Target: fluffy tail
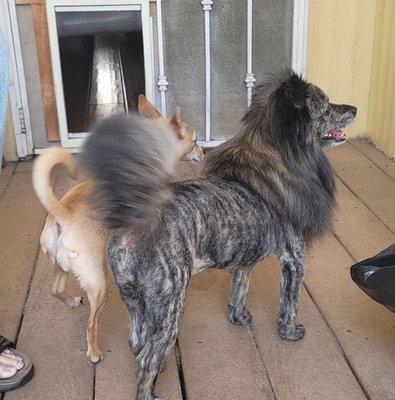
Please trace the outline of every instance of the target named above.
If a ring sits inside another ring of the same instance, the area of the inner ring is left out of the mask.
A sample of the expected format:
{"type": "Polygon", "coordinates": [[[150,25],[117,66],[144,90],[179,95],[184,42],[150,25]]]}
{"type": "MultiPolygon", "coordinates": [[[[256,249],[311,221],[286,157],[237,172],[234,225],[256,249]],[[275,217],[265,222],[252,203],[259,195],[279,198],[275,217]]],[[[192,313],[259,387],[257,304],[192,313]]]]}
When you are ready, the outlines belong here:
{"type": "Polygon", "coordinates": [[[127,227],[146,230],[150,226],[154,226],[159,217],[164,204],[171,198],[170,179],[180,155],[179,145],[173,133],[163,123],[142,119],[137,116],[117,115],[104,120],[94,128],[84,146],[84,152],[81,159],[84,167],[95,183],[90,200],[92,207],[107,228],[112,229],[127,227]]]}
{"type": "Polygon", "coordinates": [[[75,165],[73,156],[67,151],[63,149],[55,147],[53,147],[46,150],[43,154],[36,158],[33,168],[32,176],[34,189],[40,201],[47,210],[49,214],[57,219],[68,219],[71,215],[70,210],[59,202],[54,193],[51,183],[51,172],[54,166],[59,164],[65,166],[72,177],[75,177],[75,165]]]}

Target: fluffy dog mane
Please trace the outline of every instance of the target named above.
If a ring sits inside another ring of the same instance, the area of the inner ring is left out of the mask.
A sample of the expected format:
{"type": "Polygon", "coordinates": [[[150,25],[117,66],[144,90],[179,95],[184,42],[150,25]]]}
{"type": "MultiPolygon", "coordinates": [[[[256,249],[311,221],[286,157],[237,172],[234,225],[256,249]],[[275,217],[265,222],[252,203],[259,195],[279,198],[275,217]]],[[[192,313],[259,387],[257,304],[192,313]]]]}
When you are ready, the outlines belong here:
{"type": "Polygon", "coordinates": [[[332,213],[335,206],[335,189],[333,175],[329,162],[322,150],[317,136],[313,130],[313,121],[308,108],[307,98],[316,88],[308,83],[292,72],[284,72],[280,78],[270,77],[262,84],[256,87],[251,105],[242,120],[243,124],[241,131],[231,140],[209,153],[205,165],[204,175],[243,182],[256,191],[267,201],[287,220],[291,223],[295,231],[308,242],[320,236],[331,228],[332,213]]]}

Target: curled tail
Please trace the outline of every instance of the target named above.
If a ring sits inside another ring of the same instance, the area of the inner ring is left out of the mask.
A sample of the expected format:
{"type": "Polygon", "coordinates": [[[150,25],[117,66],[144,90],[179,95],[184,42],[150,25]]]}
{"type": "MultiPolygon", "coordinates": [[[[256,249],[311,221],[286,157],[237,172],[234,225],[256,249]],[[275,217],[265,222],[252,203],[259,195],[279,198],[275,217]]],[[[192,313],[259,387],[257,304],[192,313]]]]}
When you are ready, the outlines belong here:
{"type": "Polygon", "coordinates": [[[82,164],[95,183],[90,200],[92,207],[107,228],[112,229],[125,227],[145,229],[149,226],[153,226],[159,217],[163,205],[171,198],[170,177],[173,173],[176,163],[180,157],[180,150],[179,145],[174,135],[165,125],[158,122],[142,119],[137,116],[117,115],[104,120],[95,127],[85,143],[82,158],[82,164]]]}
{"type": "Polygon", "coordinates": [[[53,147],[48,149],[35,160],[32,174],[33,186],[37,196],[50,215],[57,219],[68,219],[71,214],[69,209],[60,203],[53,192],[53,188],[51,184],[51,172],[54,166],[59,164],[65,166],[72,177],[75,177],[75,164],[73,156],[67,151],[61,148],[53,147]]]}

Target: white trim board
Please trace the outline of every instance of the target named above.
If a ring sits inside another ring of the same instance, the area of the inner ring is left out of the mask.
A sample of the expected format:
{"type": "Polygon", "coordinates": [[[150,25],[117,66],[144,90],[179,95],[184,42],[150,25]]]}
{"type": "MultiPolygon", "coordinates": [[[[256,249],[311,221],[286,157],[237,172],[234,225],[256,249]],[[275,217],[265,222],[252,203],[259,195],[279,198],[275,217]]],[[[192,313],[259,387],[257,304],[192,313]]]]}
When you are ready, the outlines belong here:
{"type": "MultiPolygon", "coordinates": [[[[221,144],[225,143],[227,140],[225,139],[223,140],[213,140],[208,142],[203,140],[197,142],[202,148],[207,149],[213,148],[216,147],[221,144]]],[[[82,152],[82,147],[75,147],[73,148],[69,148],[68,150],[70,153],[77,154],[82,152]]],[[[34,154],[37,155],[43,154],[47,149],[48,148],[35,148],[34,150],[34,154]]],[[[56,145],[52,147],[61,147],[58,145],[56,145]]]]}
{"type": "Polygon", "coordinates": [[[23,63],[20,40],[17,18],[15,4],[14,0],[0,0],[0,28],[7,38],[9,53],[9,93],[14,130],[17,148],[18,157],[23,158],[33,154],[33,142],[27,94],[23,63]]]}

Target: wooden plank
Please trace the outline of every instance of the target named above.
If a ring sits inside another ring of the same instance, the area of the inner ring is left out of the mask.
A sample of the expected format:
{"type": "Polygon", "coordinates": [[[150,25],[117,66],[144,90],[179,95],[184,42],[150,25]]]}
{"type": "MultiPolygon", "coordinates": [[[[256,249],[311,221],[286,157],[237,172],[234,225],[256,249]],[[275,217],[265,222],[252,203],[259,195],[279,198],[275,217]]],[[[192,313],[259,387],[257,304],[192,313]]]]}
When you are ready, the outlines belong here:
{"type": "Polygon", "coordinates": [[[49,36],[46,13],[46,7],[42,4],[32,4],[32,13],[36,42],[42,93],[43,110],[46,128],[46,133],[48,141],[56,141],[60,139],[59,130],[54,84],[49,41],[49,36]]]}
{"type": "Polygon", "coordinates": [[[336,235],[342,243],[352,255],[356,259],[364,259],[372,256],[395,242],[395,237],[367,207],[357,198],[347,188],[340,180],[336,179],[338,207],[335,214],[334,221],[334,228],[336,235]]]}
{"type": "MultiPolygon", "coordinates": [[[[372,300],[359,289],[352,281],[349,274],[349,268],[353,261],[342,246],[333,236],[329,236],[324,242],[316,244],[309,259],[310,266],[306,278],[306,285],[321,309],[344,351],[365,390],[369,394],[369,398],[377,400],[386,400],[395,398],[395,345],[395,330],[394,315],[385,308],[372,300]]],[[[368,234],[365,242],[369,241],[368,234]]]]}
{"type": "MultiPolygon", "coordinates": [[[[229,287],[229,278],[217,271],[207,271],[194,277],[189,290],[187,307],[180,335],[180,346],[188,399],[227,399],[231,398],[243,399],[268,398],[273,396],[264,366],[251,349],[251,329],[232,326],[226,319],[227,300],[229,287]]],[[[302,342],[289,343],[279,339],[276,330],[276,322],[279,298],[279,267],[275,261],[270,260],[262,265],[258,265],[254,271],[248,303],[254,318],[254,332],[274,388],[276,398],[280,399],[310,398],[365,399],[364,394],[349,368],[319,312],[304,290],[302,295],[303,302],[300,320],[305,323],[309,333],[302,342]]]]}
{"type": "MultiPolygon", "coordinates": [[[[100,319],[99,334],[99,342],[102,346],[105,356],[104,360],[96,367],[95,400],[122,399],[133,399],[136,388],[136,369],[134,360],[128,342],[129,323],[130,318],[110,275],[110,286],[104,309],[100,319]]],[[[167,368],[159,377],[154,391],[164,399],[181,400],[182,398],[177,368],[173,351],[167,360],[167,368]]]]}
{"type": "Polygon", "coordinates": [[[0,275],[0,333],[15,341],[18,330],[31,275],[36,258],[39,244],[39,238],[46,214],[37,200],[31,184],[31,169],[32,163],[19,163],[0,201],[0,258],[1,262],[0,275]]]}
{"type": "Polygon", "coordinates": [[[0,198],[2,197],[11,179],[16,167],[17,163],[15,162],[7,162],[7,165],[3,168],[1,169],[0,174],[0,198]]]}
{"type": "MultiPolygon", "coordinates": [[[[351,280],[349,274],[349,266],[354,262],[332,237],[315,247],[310,257],[315,260],[316,268],[309,269],[307,277],[308,286],[322,309],[361,381],[372,399],[386,399],[395,398],[395,383],[393,379],[395,375],[395,349],[393,345],[395,341],[395,327],[393,314],[372,300],[360,290],[351,280]]],[[[395,237],[367,207],[344,186],[341,182],[337,180],[338,196],[339,207],[335,217],[334,228],[336,236],[351,255],[358,261],[372,256],[391,244],[395,242],[395,237]]],[[[364,178],[373,185],[371,179],[376,179],[376,175],[367,174],[364,178]]],[[[395,205],[392,201],[389,205],[395,213],[395,205]]]]}
{"type": "Polygon", "coordinates": [[[382,152],[369,143],[366,143],[361,140],[354,140],[349,143],[354,147],[362,153],[385,173],[390,176],[395,181],[395,162],[388,157],[382,152]]]}
{"type": "MultiPolygon", "coordinates": [[[[93,398],[93,370],[86,356],[86,337],[85,332],[89,309],[88,305],[72,310],[51,296],[52,273],[53,268],[46,256],[40,253],[18,340],[18,347],[30,355],[36,368],[35,378],[30,384],[16,392],[12,392],[4,396],[6,400],[26,400],[34,398],[47,399],[64,399],[87,400],[93,398]]],[[[97,367],[96,384],[96,399],[100,399],[133,397],[136,382],[134,368],[127,338],[128,324],[129,318],[124,308],[117,291],[113,284],[106,304],[100,327],[100,342],[106,350],[106,359],[97,367]]],[[[182,399],[175,357],[171,354],[168,367],[158,380],[157,387],[158,393],[163,393],[175,400],[182,399]]],[[[56,186],[58,196],[63,195],[74,182],[65,177],[62,170],[56,169],[54,174],[62,177],[56,186]]],[[[18,278],[12,270],[9,280],[1,268],[0,293],[7,293],[2,291],[1,282],[13,285],[13,280],[18,278]]],[[[29,180],[23,184],[30,186],[31,163],[22,163],[21,168],[29,180]]],[[[29,279],[25,279],[23,284],[25,291],[19,308],[23,308],[23,301],[29,286],[29,279]]],[[[71,292],[84,296],[75,281],[71,286],[71,292]]],[[[19,316],[14,330],[16,331],[22,312],[13,308],[9,313],[19,316]]],[[[37,246],[43,220],[35,235],[37,246]]],[[[36,197],[32,192],[25,200],[29,202],[36,197]]],[[[1,315],[0,322],[9,321],[9,317],[1,315]]],[[[35,209],[41,210],[42,207],[34,202],[35,209]]],[[[8,331],[1,326],[1,331],[4,335],[8,331]]],[[[15,217],[17,211],[11,213],[15,217]]],[[[10,301],[15,301],[15,295],[10,301]]],[[[1,296],[0,301],[6,300],[1,296]]]]}
{"type": "MultiPolygon", "coordinates": [[[[271,257],[254,268],[248,302],[249,308],[253,316],[253,329],[262,352],[276,395],[277,399],[287,400],[300,399],[334,399],[339,400],[366,399],[358,383],[349,368],[328,327],[314,304],[304,288],[302,289],[301,304],[298,319],[298,323],[303,323],[306,329],[306,335],[303,340],[296,342],[288,342],[281,339],[276,332],[276,324],[279,300],[280,268],[277,259],[271,257]]],[[[308,264],[308,270],[317,268],[318,262],[308,264]]]]}
{"type": "MultiPolygon", "coordinates": [[[[266,364],[277,399],[311,398],[330,399],[361,399],[365,398],[316,308],[303,290],[300,320],[307,327],[307,334],[303,342],[291,343],[281,341],[275,332],[275,326],[278,304],[279,266],[271,259],[254,270],[248,304],[254,318],[254,331],[259,347],[251,351],[251,329],[231,326],[226,319],[227,297],[229,277],[220,272],[207,271],[194,277],[189,293],[188,305],[180,337],[181,354],[189,399],[199,398],[238,399],[273,398],[262,361],[266,364]]],[[[393,314],[372,301],[351,282],[347,268],[353,262],[343,247],[331,236],[312,249],[306,280],[308,288],[323,312],[369,396],[379,400],[394,398],[394,333],[393,314]]],[[[88,307],[70,311],[49,295],[49,265],[40,256],[20,336],[19,347],[30,354],[41,372],[25,389],[7,395],[5,399],[90,398],[92,376],[82,375],[79,368],[85,367],[84,373],[92,373],[85,355],[85,326],[88,307]],[[64,350],[71,353],[71,358],[58,357],[64,350]],[[81,354],[74,353],[76,344],[81,342],[81,354]],[[70,381],[59,381],[58,370],[70,381]],[[67,396],[58,386],[68,389],[67,396]],[[66,324],[69,317],[73,324],[66,324]],[[66,332],[71,338],[62,336],[66,332]]],[[[100,340],[107,352],[105,360],[97,367],[96,398],[125,398],[131,394],[135,383],[127,343],[127,315],[120,306],[118,294],[111,293],[102,320],[100,340]]],[[[380,222],[345,186],[338,182],[339,211],[336,216],[335,233],[355,258],[362,258],[382,249],[391,238],[388,231],[380,222]],[[371,232],[375,240],[358,232],[371,232]]],[[[16,205],[18,213],[13,211],[14,202],[25,198],[25,205],[35,199],[34,193],[24,191],[30,184],[30,163],[20,163],[11,182],[0,202],[0,221],[1,259],[6,261],[6,271],[13,267],[15,254],[26,248],[23,236],[34,213],[26,212],[19,223],[20,206],[16,205]],[[10,243],[4,242],[2,234],[4,220],[7,230],[18,244],[9,251],[10,243]],[[24,182],[20,179],[21,174],[29,178],[24,182]],[[14,181],[23,187],[14,188],[14,181]],[[13,218],[3,219],[9,213],[13,218]],[[9,228],[18,223],[15,230],[9,228]]],[[[14,268],[8,276],[4,275],[3,262],[0,271],[0,330],[3,334],[3,322],[9,319],[3,312],[3,305],[11,295],[10,307],[14,307],[13,291],[3,292],[23,273],[26,266],[14,268]],[[1,286],[6,279],[7,286],[1,286]]],[[[157,393],[179,399],[179,385],[172,358],[166,372],[159,380],[157,393]]],[[[366,180],[377,179],[375,173],[364,176],[366,180]]]]}
{"type": "MultiPolygon", "coordinates": [[[[90,364],[86,355],[86,323],[89,312],[89,305],[84,305],[75,309],[69,308],[51,295],[53,266],[44,254],[40,253],[20,333],[17,347],[28,354],[34,364],[35,370],[35,377],[30,383],[18,390],[5,395],[5,400],[29,400],[33,399],[48,400],[56,399],[79,400],[91,400],[93,396],[93,368],[90,364]]],[[[77,284],[70,284],[70,292],[74,294],[84,296],[77,284]]]]}
{"type": "Polygon", "coordinates": [[[315,262],[316,268],[309,268],[306,279],[307,285],[326,317],[362,384],[371,399],[380,400],[395,398],[395,384],[393,378],[395,374],[395,349],[393,345],[395,341],[395,328],[393,314],[364,294],[352,281],[349,274],[349,267],[354,263],[347,251],[357,260],[370,257],[394,242],[395,237],[375,214],[369,208],[375,211],[379,217],[383,218],[387,215],[395,212],[395,204],[388,194],[388,185],[393,185],[390,168],[386,169],[387,176],[376,165],[384,169],[388,160],[375,149],[368,145],[356,147],[369,155],[369,160],[349,144],[330,153],[330,157],[337,173],[357,195],[361,194],[362,200],[355,196],[344,184],[336,179],[339,207],[335,217],[334,228],[338,241],[332,236],[327,238],[324,243],[317,244],[311,253],[311,260],[315,262]]]}
{"type": "MultiPolygon", "coordinates": [[[[93,399],[94,371],[86,355],[86,323],[90,309],[87,304],[75,309],[70,309],[51,295],[53,266],[46,256],[40,251],[31,287],[18,340],[18,348],[30,355],[35,367],[35,377],[29,384],[18,390],[5,395],[5,400],[24,400],[37,399],[48,400],[56,399],[79,400],[89,400],[93,399]]],[[[61,176],[56,185],[56,194],[61,197],[75,182],[65,177],[64,171],[58,169],[55,173],[61,176]]],[[[70,278],[68,284],[71,293],[80,296],[84,296],[75,280],[70,278]]]]}
{"type": "Polygon", "coordinates": [[[349,144],[346,144],[327,153],[336,174],[380,219],[392,232],[395,232],[395,215],[393,207],[395,196],[395,186],[393,180],[388,176],[382,173],[380,169],[363,155],[349,144]]]}
{"type": "Polygon", "coordinates": [[[15,4],[18,5],[45,5],[46,3],[46,1],[44,0],[15,0],[15,4]]]}
{"type": "Polygon", "coordinates": [[[194,276],[189,289],[186,309],[179,338],[180,347],[188,400],[209,399],[221,400],[236,399],[240,400],[255,399],[275,399],[260,358],[260,354],[255,344],[248,328],[235,326],[227,321],[227,301],[230,279],[230,275],[221,271],[209,270],[194,276]]]}

